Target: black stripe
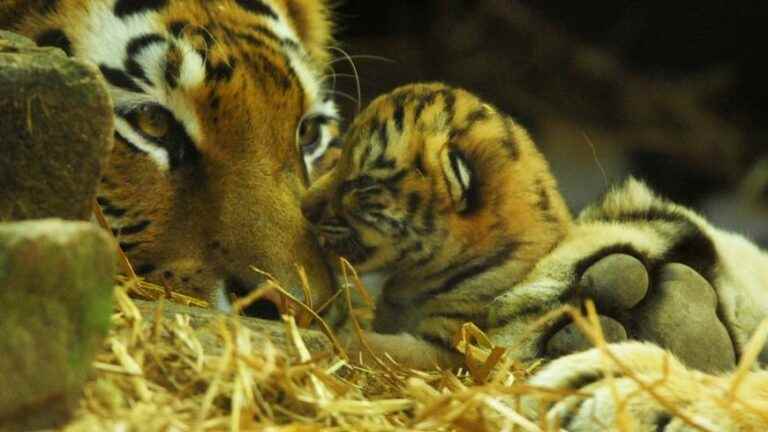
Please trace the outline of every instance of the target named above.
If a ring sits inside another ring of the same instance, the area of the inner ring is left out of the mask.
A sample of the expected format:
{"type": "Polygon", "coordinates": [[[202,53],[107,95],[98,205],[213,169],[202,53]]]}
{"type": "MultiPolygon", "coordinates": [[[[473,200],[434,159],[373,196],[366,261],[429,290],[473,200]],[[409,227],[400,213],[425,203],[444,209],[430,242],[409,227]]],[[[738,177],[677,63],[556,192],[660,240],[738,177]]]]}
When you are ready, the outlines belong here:
{"type": "Polygon", "coordinates": [[[97,197],[97,201],[101,208],[104,214],[117,218],[124,216],[127,211],[126,209],[118,207],[106,198],[102,197],[97,197]]]}
{"type": "Polygon", "coordinates": [[[70,57],[73,55],[71,41],[63,31],[59,29],[50,29],[37,35],[35,41],[38,46],[44,47],[55,47],[64,51],[70,57]]]}
{"type": "Polygon", "coordinates": [[[215,65],[209,62],[206,63],[206,81],[225,82],[229,82],[233,75],[235,66],[237,62],[236,58],[230,57],[228,62],[221,62],[215,65]]]}
{"type": "Polygon", "coordinates": [[[637,222],[658,222],[656,221],[674,223],[690,223],[689,219],[684,215],[666,209],[662,207],[652,207],[646,210],[628,211],[615,216],[609,216],[602,214],[598,216],[595,220],[612,221],[628,223],[637,222]]]}
{"type": "Polygon", "coordinates": [[[399,134],[403,132],[404,124],[404,106],[401,104],[397,104],[395,110],[393,114],[393,118],[396,130],[397,130],[399,134]]]}
{"type": "Polygon", "coordinates": [[[509,261],[517,250],[519,246],[516,242],[501,248],[497,253],[489,257],[486,257],[475,264],[462,263],[461,265],[454,267],[450,267],[439,272],[443,274],[455,271],[463,265],[467,266],[445,281],[441,286],[420,295],[417,303],[432,297],[450,292],[467,280],[482,274],[496,267],[503,265],[509,261]]]}
{"type": "Polygon", "coordinates": [[[400,184],[407,174],[406,170],[402,169],[397,171],[393,174],[387,177],[380,180],[380,183],[390,191],[394,195],[399,195],[400,191],[400,184]]]}
{"type": "Polygon", "coordinates": [[[677,240],[671,249],[667,251],[662,259],[663,262],[678,262],[687,265],[695,270],[708,280],[712,280],[713,274],[718,261],[718,255],[712,239],[705,234],[696,226],[689,222],[686,228],[676,231],[677,240]]]}
{"type": "Polygon", "coordinates": [[[116,228],[112,230],[115,235],[134,235],[139,233],[145,230],[152,222],[148,220],[144,220],[133,225],[116,228]]]}
{"type": "MultiPolygon", "coordinates": [[[[494,323],[494,327],[501,328],[513,321],[520,320],[526,317],[530,319],[531,317],[538,318],[544,316],[545,314],[563,306],[564,301],[568,298],[572,296],[572,291],[566,290],[558,295],[558,297],[554,299],[537,303],[528,303],[526,307],[515,309],[514,315],[501,316],[497,317],[494,323]]],[[[549,330],[559,330],[569,319],[564,315],[548,323],[549,330]]],[[[551,331],[550,338],[555,332],[551,331]]]]}
{"type": "Polygon", "coordinates": [[[149,46],[153,44],[165,42],[167,40],[159,34],[155,33],[148,33],[131,39],[127,46],[126,50],[129,57],[134,57],[140,53],[144,49],[149,46]]]}
{"type": "Polygon", "coordinates": [[[254,14],[266,16],[275,20],[279,20],[279,16],[268,5],[263,2],[259,0],[236,0],[237,4],[244,9],[254,14]]]}
{"type": "Polygon", "coordinates": [[[442,95],[444,104],[444,110],[447,116],[448,123],[452,123],[455,113],[455,104],[456,96],[450,89],[440,90],[440,94],[442,95]]]}
{"type": "MultiPolygon", "coordinates": [[[[175,44],[171,44],[166,54],[166,58],[164,70],[164,79],[169,88],[174,89],[177,87],[180,74],[180,70],[184,55],[179,48],[175,44]]],[[[206,67],[208,67],[208,63],[206,58],[206,67]]],[[[207,57],[201,55],[202,59],[207,57]]]]}
{"type": "Polygon", "coordinates": [[[375,185],[377,181],[374,177],[365,174],[360,176],[353,179],[342,182],[339,188],[339,193],[343,195],[353,190],[360,189],[371,186],[375,185]]]}
{"type": "Polygon", "coordinates": [[[129,74],[137,78],[142,80],[152,87],[155,84],[147,77],[144,69],[138,62],[135,57],[139,55],[142,50],[154,44],[163,43],[167,40],[160,35],[155,33],[150,33],[131,39],[127,47],[127,57],[124,63],[124,67],[129,74]]]}
{"type": "Polygon", "coordinates": [[[414,114],[413,121],[415,123],[419,121],[422,114],[425,108],[433,103],[434,103],[437,93],[435,92],[428,92],[428,93],[417,95],[418,101],[414,110],[414,114]]]}
{"type": "Polygon", "coordinates": [[[672,422],[673,418],[668,412],[660,412],[662,413],[657,413],[654,422],[656,426],[656,431],[661,432],[666,431],[668,426],[672,422]]]}
{"type": "Polygon", "coordinates": [[[255,56],[260,60],[257,62],[253,62],[253,65],[257,67],[259,72],[260,72],[258,76],[266,76],[268,77],[283,90],[287,90],[291,88],[296,77],[295,70],[290,66],[290,62],[283,57],[284,63],[285,71],[281,70],[277,65],[264,55],[255,56]]]}
{"type": "Polygon", "coordinates": [[[363,149],[363,153],[360,160],[358,170],[363,171],[366,164],[370,155],[372,146],[366,144],[363,149]]]}
{"type": "Polygon", "coordinates": [[[580,277],[586,270],[598,261],[609,255],[616,254],[624,254],[632,256],[639,260],[647,269],[651,264],[645,254],[640,252],[629,243],[619,243],[602,248],[577,262],[574,266],[574,273],[576,277],[580,277]]]}
{"type": "Polygon", "coordinates": [[[124,90],[136,93],[144,93],[144,91],[132,80],[128,74],[121,70],[112,68],[103,64],[100,64],[99,68],[103,76],[110,84],[124,90]]]}
{"type": "Polygon", "coordinates": [[[167,6],[168,0],[119,0],[115,3],[114,10],[114,14],[120,18],[124,18],[130,15],[147,11],[156,11],[167,6]]]}
{"type": "Polygon", "coordinates": [[[417,192],[409,192],[407,195],[407,200],[406,211],[409,217],[418,211],[421,204],[421,195],[417,192]]]}
{"type": "Polygon", "coordinates": [[[426,317],[433,318],[444,318],[452,320],[459,321],[463,323],[467,322],[471,322],[482,328],[484,327],[483,318],[488,312],[481,307],[480,310],[473,312],[462,312],[456,311],[446,312],[440,311],[430,312],[426,317]]]}
{"type": "Polygon", "coordinates": [[[542,180],[538,178],[535,183],[536,191],[538,196],[538,200],[536,204],[539,209],[544,212],[549,212],[551,209],[551,203],[550,198],[542,180]]]}
{"type": "Polygon", "coordinates": [[[134,249],[138,246],[145,242],[120,242],[119,245],[123,252],[127,253],[134,249]]]}
{"type": "Polygon", "coordinates": [[[442,337],[438,335],[426,334],[420,334],[421,339],[433,345],[435,345],[448,351],[454,352],[455,350],[451,340],[447,340],[442,337]]]}
{"type": "Polygon", "coordinates": [[[152,272],[156,270],[156,266],[152,264],[146,263],[147,264],[142,264],[136,267],[135,271],[137,275],[145,275],[152,272]]]}
{"type": "Polygon", "coordinates": [[[270,29],[262,25],[251,25],[247,28],[256,33],[260,34],[269,39],[275,42],[280,44],[284,43],[284,39],[279,37],[270,29]]]}
{"type": "Polygon", "coordinates": [[[395,159],[389,159],[385,157],[384,153],[380,153],[377,157],[373,162],[371,168],[376,169],[394,169],[396,165],[395,159]]]}
{"type": "Polygon", "coordinates": [[[422,242],[418,241],[401,250],[398,256],[395,260],[395,263],[399,263],[403,262],[407,258],[412,255],[422,251],[423,250],[423,246],[422,242]]]}
{"type": "Polygon", "coordinates": [[[507,136],[506,139],[502,140],[502,144],[509,154],[511,160],[515,161],[520,158],[520,150],[515,139],[513,131],[513,125],[512,121],[507,119],[504,123],[505,132],[507,136]]]}
{"type": "Polygon", "coordinates": [[[471,126],[480,121],[487,119],[489,115],[486,109],[481,108],[474,111],[467,115],[465,122],[467,124],[471,127],[471,126]]]}
{"type": "MultiPolygon", "coordinates": [[[[572,380],[563,384],[561,388],[580,390],[585,387],[595,383],[605,378],[604,374],[600,371],[596,370],[596,371],[587,372],[577,376],[572,380]]],[[[567,430],[572,430],[571,424],[584,403],[591,398],[586,397],[582,397],[574,407],[566,412],[564,416],[560,419],[559,424],[567,430]]]]}
{"type": "MultiPolygon", "coordinates": [[[[436,215],[435,208],[437,200],[437,195],[433,193],[430,196],[428,204],[427,202],[426,210],[423,214],[422,226],[424,231],[423,234],[430,234],[435,231],[436,223],[436,215]]],[[[433,187],[434,190],[434,184],[433,187]]]]}
{"type": "Polygon", "coordinates": [[[189,24],[189,22],[182,20],[176,20],[169,23],[168,27],[168,31],[177,39],[181,37],[184,30],[189,24]]]}
{"type": "Polygon", "coordinates": [[[477,123],[488,118],[487,112],[483,109],[479,109],[472,112],[466,117],[465,121],[461,123],[462,127],[451,130],[449,134],[449,141],[456,141],[461,139],[465,137],[472,129],[477,123]]]}

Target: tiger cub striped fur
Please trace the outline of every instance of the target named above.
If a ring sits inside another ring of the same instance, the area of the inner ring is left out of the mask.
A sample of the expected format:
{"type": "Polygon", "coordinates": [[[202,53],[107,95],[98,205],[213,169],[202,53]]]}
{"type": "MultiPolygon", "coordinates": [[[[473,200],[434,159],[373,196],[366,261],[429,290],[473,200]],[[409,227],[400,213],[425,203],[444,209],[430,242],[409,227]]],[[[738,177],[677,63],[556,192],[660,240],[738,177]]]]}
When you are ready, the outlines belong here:
{"type": "MultiPolygon", "coordinates": [[[[630,178],[572,221],[545,162],[523,129],[502,113],[465,91],[440,84],[416,84],[402,87],[373,101],[355,120],[346,134],[341,157],[335,169],[310,186],[301,207],[329,251],[348,258],[363,272],[381,272],[386,279],[377,306],[372,332],[365,337],[373,349],[388,353],[399,363],[418,368],[461,365],[464,359],[453,350],[452,338],[463,322],[472,321],[517,360],[543,358],[545,341],[564,323],[562,315],[542,324],[541,317],[564,305],[581,305],[579,281],[586,269],[607,256],[619,253],[634,257],[653,283],[662,284],[659,276],[669,264],[682,265],[705,278],[714,299],[718,323],[723,326],[738,361],[747,353],[748,341],[768,314],[768,255],[742,237],[714,228],[695,212],[655,196],[643,183],[630,178]]],[[[606,365],[600,350],[594,349],[556,359],[531,379],[531,384],[561,390],[583,390],[540,413],[535,397],[523,401],[526,414],[549,421],[554,430],[586,431],[617,427],[618,422],[635,430],[693,430],[697,424],[736,430],[761,430],[768,425],[764,418],[746,411],[719,405],[736,376],[718,377],[687,369],[668,352],[650,343],[626,342],[607,345],[616,358],[637,373],[631,378],[617,364],[606,365]],[[664,405],[637,383],[637,378],[653,385],[669,404],[664,405]],[[687,409],[695,419],[693,426],[668,405],[687,409]]],[[[768,405],[765,372],[750,373],[735,395],[758,412],[768,405]]],[[[363,354],[352,336],[350,348],[363,354]]],[[[765,349],[760,359],[768,360],[765,349]]]]}
{"type": "MultiPolygon", "coordinates": [[[[305,270],[316,298],[306,300],[318,305],[329,299],[336,282],[299,208],[300,198],[322,155],[337,137],[339,117],[325,76],[330,59],[331,25],[329,8],[323,0],[5,0],[0,3],[0,27],[25,35],[43,46],[53,46],[98,68],[107,82],[114,105],[116,129],[114,150],[101,182],[97,200],[138,275],[228,310],[230,295],[243,296],[265,279],[250,266],[269,272],[298,297],[303,297],[297,263],[305,270]]],[[[253,315],[276,316],[275,307],[267,302],[252,310],[253,315]]]]}
{"type": "Polygon", "coordinates": [[[342,155],[335,169],[310,186],[301,206],[328,249],[347,258],[362,272],[383,271],[387,280],[378,302],[373,326],[384,348],[390,343],[403,352],[405,363],[428,367],[435,364],[456,365],[458,360],[452,346],[452,337],[464,322],[472,321],[481,327],[488,328],[488,304],[527,275],[535,264],[558,244],[570,230],[571,219],[546,162],[522,127],[498,110],[468,92],[439,84],[419,84],[401,88],[376,99],[356,118],[347,133],[342,155]],[[401,344],[396,333],[407,333],[412,340],[406,345],[401,344]]]}

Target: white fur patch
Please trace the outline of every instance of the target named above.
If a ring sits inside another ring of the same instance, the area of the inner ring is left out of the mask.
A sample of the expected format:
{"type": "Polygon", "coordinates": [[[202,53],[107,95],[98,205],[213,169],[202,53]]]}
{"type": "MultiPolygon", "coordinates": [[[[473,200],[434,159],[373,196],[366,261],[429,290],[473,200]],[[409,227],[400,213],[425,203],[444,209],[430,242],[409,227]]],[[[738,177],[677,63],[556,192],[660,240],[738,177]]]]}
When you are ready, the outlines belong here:
{"type": "Polygon", "coordinates": [[[196,88],[204,82],[206,75],[204,60],[186,41],[181,40],[176,42],[183,56],[183,60],[180,69],[180,74],[178,82],[181,88],[188,90],[196,88]]]}

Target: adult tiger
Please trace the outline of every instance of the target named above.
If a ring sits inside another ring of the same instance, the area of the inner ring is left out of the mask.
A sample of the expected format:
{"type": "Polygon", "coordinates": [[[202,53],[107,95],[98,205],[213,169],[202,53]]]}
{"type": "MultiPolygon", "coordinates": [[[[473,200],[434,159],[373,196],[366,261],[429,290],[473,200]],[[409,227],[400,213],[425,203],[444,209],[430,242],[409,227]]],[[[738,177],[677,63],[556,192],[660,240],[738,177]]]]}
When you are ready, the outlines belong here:
{"type": "MultiPolygon", "coordinates": [[[[268,272],[300,296],[297,264],[305,269],[318,305],[330,296],[335,283],[300,212],[299,199],[309,180],[301,159],[312,167],[337,134],[337,112],[323,75],[329,60],[332,27],[326,3],[316,0],[8,0],[0,3],[0,27],[28,36],[42,46],[56,46],[69,55],[97,65],[106,80],[114,103],[116,127],[114,150],[99,188],[98,201],[138,274],[151,281],[169,283],[174,289],[227,308],[230,294],[242,295],[258,285],[263,277],[250,269],[251,265],[268,272]]],[[[274,308],[265,308],[255,314],[274,315],[274,308]]]]}

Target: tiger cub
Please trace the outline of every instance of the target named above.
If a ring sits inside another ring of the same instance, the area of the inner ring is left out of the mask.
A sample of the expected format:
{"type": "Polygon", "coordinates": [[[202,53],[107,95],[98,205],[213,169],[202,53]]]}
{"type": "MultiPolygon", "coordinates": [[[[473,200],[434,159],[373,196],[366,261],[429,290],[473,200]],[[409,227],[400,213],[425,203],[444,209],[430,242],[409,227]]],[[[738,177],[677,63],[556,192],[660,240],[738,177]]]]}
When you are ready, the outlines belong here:
{"type": "Polygon", "coordinates": [[[470,321],[486,329],[489,303],[525,277],[540,259],[549,253],[569,232],[572,220],[546,162],[523,128],[508,117],[470,93],[441,84],[415,84],[398,89],[373,101],[354,121],[347,133],[345,147],[335,169],[312,185],[301,203],[304,216],[316,227],[321,243],[336,254],[346,257],[361,272],[383,271],[386,281],[378,301],[370,342],[405,363],[416,367],[455,366],[461,361],[452,347],[452,338],[463,323],[470,321]]]}
{"type": "MultiPolygon", "coordinates": [[[[508,348],[508,355],[524,361],[544,356],[544,344],[563,322],[539,322],[541,317],[561,306],[579,304],[584,276],[614,256],[631,257],[618,267],[620,278],[610,291],[631,291],[622,270],[643,272],[646,283],[625,310],[611,310],[632,333],[651,334],[660,327],[689,347],[713,358],[716,369],[733,368],[736,361],[749,360],[749,341],[768,312],[768,255],[742,237],[713,227],[692,211],[656,196],[642,183],[631,178],[572,220],[541,155],[519,125],[469,93],[440,84],[413,84],[378,98],[350,125],[338,165],[309,188],[301,207],[327,249],[349,259],[362,272],[381,272],[386,280],[378,302],[373,329],[366,337],[373,350],[389,353],[397,362],[416,368],[461,365],[464,359],[454,352],[451,341],[462,322],[471,321],[487,331],[493,342],[508,348]],[[705,320],[657,321],[643,314],[670,294],[683,295],[683,308],[696,306],[709,314],[705,320]],[[723,338],[728,349],[713,351],[715,337],[723,338]],[[708,324],[715,332],[701,333],[700,323],[708,324]],[[680,285],[679,271],[693,277],[680,285]]],[[[607,345],[615,358],[635,373],[630,377],[618,364],[606,363],[599,348],[558,358],[532,378],[529,384],[556,389],[581,390],[544,411],[547,421],[573,431],[589,431],[622,424],[632,430],[694,430],[696,426],[763,431],[767,425],[763,418],[740,408],[768,406],[764,372],[719,377],[689,370],[664,349],[650,343],[628,342],[607,345]],[[738,408],[721,405],[729,387],[741,403],[738,408]],[[653,384],[655,396],[637,383],[653,384]]],[[[536,398],[527,397],[522,407],[526,414],[543,420],[536,398]]],[[[667,349],[681,348],[657,339],[667,349]]],[[[351,342],[352,351],[364,351],[351,342]]],[[[768,360],[765,348],[759,360],[768,360]]]]}

